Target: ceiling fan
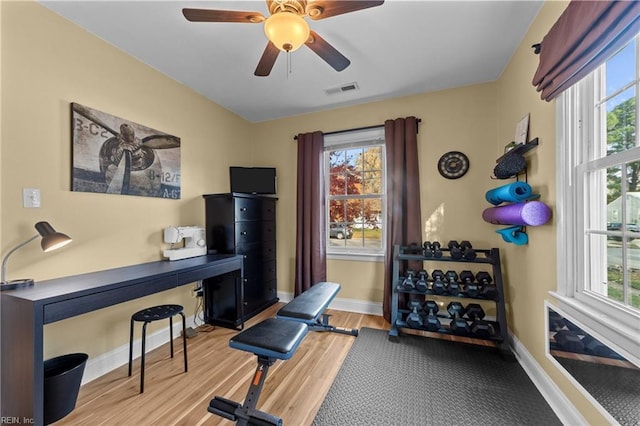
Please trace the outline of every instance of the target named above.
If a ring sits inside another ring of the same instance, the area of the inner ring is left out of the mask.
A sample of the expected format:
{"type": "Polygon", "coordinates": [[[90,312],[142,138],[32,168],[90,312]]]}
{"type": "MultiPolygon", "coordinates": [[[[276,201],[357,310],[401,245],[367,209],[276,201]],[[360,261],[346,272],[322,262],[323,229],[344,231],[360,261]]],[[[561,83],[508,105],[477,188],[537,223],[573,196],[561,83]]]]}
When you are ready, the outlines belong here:
{"type": "Polygon", "coordinates": [[[384,0],[266,0],[270,15],[267,19],[261,12],[183,8],[182,12],[187,20],[193,22],[223,22],[246,23],[264,23],[265,34],[269,40],[253,75],[260,76],[269,76],[280,51],[290,52],[296,50],[303,44],[308,47],[337,71],[342,71],[351,64],[347,58],[310,28],[304,17],[308,16],[311,20],[318,20],[373,7],[383,4],[384,0]]]}

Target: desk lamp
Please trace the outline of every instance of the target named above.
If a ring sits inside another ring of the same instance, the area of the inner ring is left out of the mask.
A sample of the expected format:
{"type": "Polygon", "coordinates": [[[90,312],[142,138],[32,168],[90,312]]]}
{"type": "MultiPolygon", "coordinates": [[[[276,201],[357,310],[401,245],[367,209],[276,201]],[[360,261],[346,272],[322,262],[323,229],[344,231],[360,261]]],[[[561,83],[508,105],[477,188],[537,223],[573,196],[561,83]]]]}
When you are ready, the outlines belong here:
{"type": "Polygon", "coordinates": [[[55,231],[53,227],[47,222],[42,221],[35,224],[35,228],[39,234],[32,237],[10,250],[4,257],[2,261],[1,274],[0,291],[8,290],[31,286],[35,283],[33,279],[22,279],[6,281],[6,265],[9,257],[16,251],[40,236],[42,237],[41,246],[44,252],[53,251],[66,245],[73,240],[65,234],[55,231]]]}

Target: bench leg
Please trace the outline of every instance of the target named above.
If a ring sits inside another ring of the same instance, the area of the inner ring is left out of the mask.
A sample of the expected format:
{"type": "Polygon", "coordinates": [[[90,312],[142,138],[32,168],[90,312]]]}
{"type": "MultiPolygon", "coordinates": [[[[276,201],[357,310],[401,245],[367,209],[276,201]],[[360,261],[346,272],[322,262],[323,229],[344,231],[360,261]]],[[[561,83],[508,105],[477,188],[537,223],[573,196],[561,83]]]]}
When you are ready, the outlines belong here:
{"type": "Polygon", "coordinates": [[[238,425],[247,425],[250,419],[251,414],[255,409],[267,375],[269,368],[275,361],[274,359],[262,356],[258,356],[258,364],[243,404],[235,413],[238,419],[238,425]]]}
{"type": "Polygon", "coordinates": [[[235,402],[217,396],[212,399],[207,410],[212,413],[233,421],[236,421],[238,426],[255,425],[259,425],[282,426],[282,420],[280,418],[264,412],[255,409],[267,375],[270,366],[275,362],[274,358],[258,356],[258,364],[243,404],[241,405],[235,402]]]}
{"type": "Polygon", "coordinates": [[[320,318],[317,319],[315,323],[309,324],[309,331],[326,331],[355,336],[358,336],[358,329],[348,329],[336,327],[329,324],[330,315],[323,313],[320,318]]]}

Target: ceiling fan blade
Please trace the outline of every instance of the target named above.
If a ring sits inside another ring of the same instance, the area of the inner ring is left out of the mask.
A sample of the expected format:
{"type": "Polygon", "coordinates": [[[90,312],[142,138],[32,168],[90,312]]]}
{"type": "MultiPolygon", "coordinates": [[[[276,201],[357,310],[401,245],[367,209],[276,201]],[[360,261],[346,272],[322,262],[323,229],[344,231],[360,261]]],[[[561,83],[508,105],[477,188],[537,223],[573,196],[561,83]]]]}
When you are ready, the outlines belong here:
{"type": "Polygon", "coordinates": [[[260,12],[242,11],[219,10],[201,9],[195,9],[185,8],[181,11],[187,20],[193,22],[226,22],[249,23],[258,23],[262,22],[266,19],[260,12]]]}
{"type": "Polygon", "coordinates": [[[350,65],[350,61],[330,44],[318,35],[315,31],[311,31],[309,38],[305,44],[313,51],[330,65],[337,71],[342,71],[350,65]]]}
{"type": "Polygon", "coordinates": [[[314,20],[319,20],[338,15],[352,12],[382,5],[385,0],[352,0],[348,1],[340,0],[316,0],[318,1],[309,2],[306,11],[309,17],[314,20]]]}
{"type": "Polygon", "coordinates": [[[258,64],[254,73],[255,76],[268,76],[270,73],[274,65],[280,51],[271,41],[269,41],[258,64]]]}

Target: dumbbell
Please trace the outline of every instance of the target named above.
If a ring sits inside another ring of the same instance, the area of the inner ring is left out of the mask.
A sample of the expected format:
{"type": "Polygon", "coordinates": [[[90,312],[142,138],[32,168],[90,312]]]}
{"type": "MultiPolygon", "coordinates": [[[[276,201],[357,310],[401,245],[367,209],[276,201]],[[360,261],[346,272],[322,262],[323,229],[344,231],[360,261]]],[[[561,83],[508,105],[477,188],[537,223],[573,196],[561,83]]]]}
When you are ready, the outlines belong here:
{"type": "Polygon", "coordinates": [[[467,270],[463,270],[460,274],[460,278],[465,287],[465,292],[468,297],[476,298],[479,294],[480,288],[478,284],[474,283],[475,277],[471,271],[467,270]]]}
{"type": "Polygon", "coordinates": [[[476,303],[471,303],[466,306],[466,314],[469,319],[473,321],[477,319],[482,319],[485,317],[485,313],[481,305],[480,305],[476,303]]]}
{"type": "Polygon", "coordinates": [[[429,241],[425,241],[423,244],[423,253],[424,257],[429,258],[433,257],[433,253],[431,248],[431,244],[429,241]]]}
{"type": "Polygon", "coordinates": [[[585,348],[579,336],[574,332],[570,330],[559,330],[554,336],[554,340],[563,351],[578,353],[585,353],[585,348]]]}
{"type": "Polygon", "coordinates": [[[455,317],[463,317],[466,311],[462,303],[455,301],[451,301],[447,306],[447,311],[452,318],[455,317]]]}
{"type": "Polygon", "coordinates": [[[565,320],[565,324],[567,328],[568,329],[576,333],[576,334],[583,335],[587,334],[581,328],[570,321],[566,319],[565,320]]]}
{"type": "Polygon", "coordinates": [[[422,250],[420,245],[414,242],[409,244],[409,245],[405,247],[405,254],[422,254],[422,250]]]}
{"type": "Polygon", "coordinates": [[[415,289],[420,292],[427,292],[428,288],[428,275],[427,271],[423,269],[418,272],[418,278],[416,282],[415,283],[415,289]]]}
{"type": "Polygon", "coordinates": [[[414,284],[415,276],[415,271],[411,269],[407,269],[405,273],[406,277],[402,283],[402,286],[404,290],[411,291],[415,289],[415,282],[414,284]]]}
{"type": "Polygon", "coordinates": [[[447,311],[452,319],[449,326],[450,330],[455,334],[462,335],[466,335],[470,333],[470,328],[468,323],[463,317],[465,313],[465,309],[463,305],[459,302],[450,302],[447,307],[447,311]]]}
{"type": "Polygon", "coordinates": [[[497,290],[495,285],[491,285],[492,281],[492,277],[490,276],[488,272],[478,272],[476,275],[477,282],[481,285],[480,296],[487,299],[495,300],[497,295],[497,290]]]}
{"type": "Polygon", "coordinates": [[[461,259],[463,254],[463,252],[459,245],[457,241],[453,240],[450,240],[448,244],[448,249],[449,247],[451,257],[454,259],[461,259]]]}
{"type": "Polygon", "coordinates": [[[442,252],[440,243],[436,241],[437,242],[432,242],[431,245],[430,245],[433,257],[437,258],[441,258],[442,256],[442,252]]]}
{"type": "Polygon", "coordinates": [[[588,334],[582,338],[582,343],[584,346],[586,353],[591,354],[597,356],[611,358],[615,358],[620,357],[613,350],[588,334]]]}
{"type": "Polygon", "coordinates": [[[406,318],[406,322],[409,327],[414,328],[422,328],[424,324],[423,319],[419,311],[421,309],[421,305],[420,301],[416,299],[411,299],[407,304],[407,309],[411,311],[406,318]]]}
{"type": "Polygon", "coordinates": [[[437,331],[441,328],[441,324],[436,314],[439,309],[438,305],[435,301],[431,300],[426,300],[423,306],[423,310],[427,313],[426,320],[426,325],[427,330],[432,331],[437,331]]]}
{"type": "Polygon", "coordinates": [[[469,260],[473,260],[477,257],[477,253],[476,252],[472,247],[471,243],[470,242],[465,240],[460,243],[460,248],[462,251],[462,255],[465,259],[469,260]]]}
{"type": "Polygon", "coordinates": [[[448,282],[447,290],[450,295],[457,296],[460,291],[460,286],[458,282],[457,283],[458,277],[458,276],[457,272],[449,270],[445,273],[445,277],[448,282]]]}
{"type": "Polygon", "coordinates": [[[466,314],[468,318],[472,321],[471,328],[471,333],[479,337],[485,338],[489,338],[494,334],[494,330],[492,325],[488,322],[483,320],[485,313],[481,305],[474,303],[469,303],[466,308],[466,314]]]}
{"type": "Polygon", "coordinates": [[[560,330],[565,327],[565,321],[563,316],[558,313],[554,311],[550,310],[548,316],[548,324],[549,328],[548,331],[555,332],[560,330]]]}
{"type": "Polygon", "coordinates": [[[433,281],[432,286],[432,290],[434,294],[441,295],[445,293],[446,289],[445,276],[442,270],[437,269],[432,271],[432,275],[433,281]]]}

